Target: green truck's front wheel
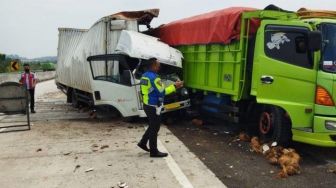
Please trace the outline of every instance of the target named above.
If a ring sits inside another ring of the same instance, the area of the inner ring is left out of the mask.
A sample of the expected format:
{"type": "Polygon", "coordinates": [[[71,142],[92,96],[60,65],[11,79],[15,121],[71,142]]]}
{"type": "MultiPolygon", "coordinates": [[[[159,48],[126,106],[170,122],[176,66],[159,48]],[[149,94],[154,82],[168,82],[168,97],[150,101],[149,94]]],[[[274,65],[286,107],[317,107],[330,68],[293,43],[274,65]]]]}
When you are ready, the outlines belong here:
{"type": "Polygon", "coordinates": [[[266,105],[264,106],[263,106],[260,114],[258,124],[258,128],[259,134],[263,142],[276,142],[281,145],[288,145],[291,140],[292,136],[291,129],[291,124],[289,119],[286,115],[286,112],[280,108],[275,106],[266,105]]]}

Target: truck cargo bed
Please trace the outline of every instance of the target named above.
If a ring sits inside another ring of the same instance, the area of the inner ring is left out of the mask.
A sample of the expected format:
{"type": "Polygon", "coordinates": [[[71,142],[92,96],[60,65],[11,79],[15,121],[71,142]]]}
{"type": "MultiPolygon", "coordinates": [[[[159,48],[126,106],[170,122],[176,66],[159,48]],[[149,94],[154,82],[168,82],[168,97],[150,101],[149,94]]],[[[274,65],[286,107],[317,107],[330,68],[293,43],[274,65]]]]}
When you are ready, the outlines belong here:
{"type": "Polygon", "coordinates": [[[241,56],[239,48],[239,42],[234,42],[228,45],[220,44],[198,45],[182,46],[178,48],[184,55],[184,64],[183,62],[184,70],[184,80],[186,84],[189,88],[226,94],[233,95],[235,96],[239,94],[239,86],[241,78],[241,70],[242,66],[241,61],[241,56]]]}

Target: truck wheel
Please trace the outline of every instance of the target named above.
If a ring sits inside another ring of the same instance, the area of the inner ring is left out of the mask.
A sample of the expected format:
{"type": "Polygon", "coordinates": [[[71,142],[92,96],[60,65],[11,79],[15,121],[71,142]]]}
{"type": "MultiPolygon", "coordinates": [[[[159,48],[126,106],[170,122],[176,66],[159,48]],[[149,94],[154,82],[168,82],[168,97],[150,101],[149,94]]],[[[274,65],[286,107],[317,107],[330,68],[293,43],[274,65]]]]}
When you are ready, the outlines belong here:
{"type": "Polygon", "coordinates": [[[76,95],[75,90],[72,90],[71,95],[71,99],[72,97],[71,102],[72,100],[72,105],[74,108],[78,108],[79,106],[78,100],[76,95]]]}
{"type": "Polygon", "coordinates": [[[286,115],[285,111],[277,107],[273,106],[264,106],[261,111],[260,118],[259,116],[258,128],[261,139],[265,142],[276,142],[280,145],[287,146],[291,140],[292,137],[290,120],[289,119],[286,115]]]}

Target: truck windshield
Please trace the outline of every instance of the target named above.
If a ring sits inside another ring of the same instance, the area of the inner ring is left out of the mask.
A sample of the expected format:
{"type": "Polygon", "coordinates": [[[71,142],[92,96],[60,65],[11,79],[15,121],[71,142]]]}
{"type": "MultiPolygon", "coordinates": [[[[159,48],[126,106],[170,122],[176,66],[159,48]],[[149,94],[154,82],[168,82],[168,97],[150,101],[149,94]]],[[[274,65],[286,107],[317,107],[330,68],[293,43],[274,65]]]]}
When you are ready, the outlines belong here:
{"type": "Polygon", "coordinates": [[[323,53],[322,61],[323,66],[322,66],[324,71],[335,73],[336,73],[336,24],[323,24],[322,27],[323,45],[322,49],[323,49],[322,53],[323,53]]]}

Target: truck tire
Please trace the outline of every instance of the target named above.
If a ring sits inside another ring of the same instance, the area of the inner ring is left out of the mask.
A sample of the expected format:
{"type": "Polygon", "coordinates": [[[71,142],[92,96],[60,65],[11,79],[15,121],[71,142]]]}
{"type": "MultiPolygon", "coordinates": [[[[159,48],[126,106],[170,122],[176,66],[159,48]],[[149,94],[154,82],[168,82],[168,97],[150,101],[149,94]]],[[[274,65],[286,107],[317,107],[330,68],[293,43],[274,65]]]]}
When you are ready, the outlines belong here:
{"type": "Polygon", "coordinates": [[[79,106],[79,105],[76,93],[74,89],[73,89],[71,93],[71,97],[72,105],[74,108],[78,108],[79,106]]]}
{"type": "Polygon", "coordinates": [[[292,138],[291,125],[289,118],[286,116],[286,112],[280,108],[274,106],[266,105],[264,106],[263,106],[259,117],[258,126],[259,133],[260,137],[265,143],[272,142],[276,142],[279,144],[277,145],[287,146],[290,142],[292,138]]]}

